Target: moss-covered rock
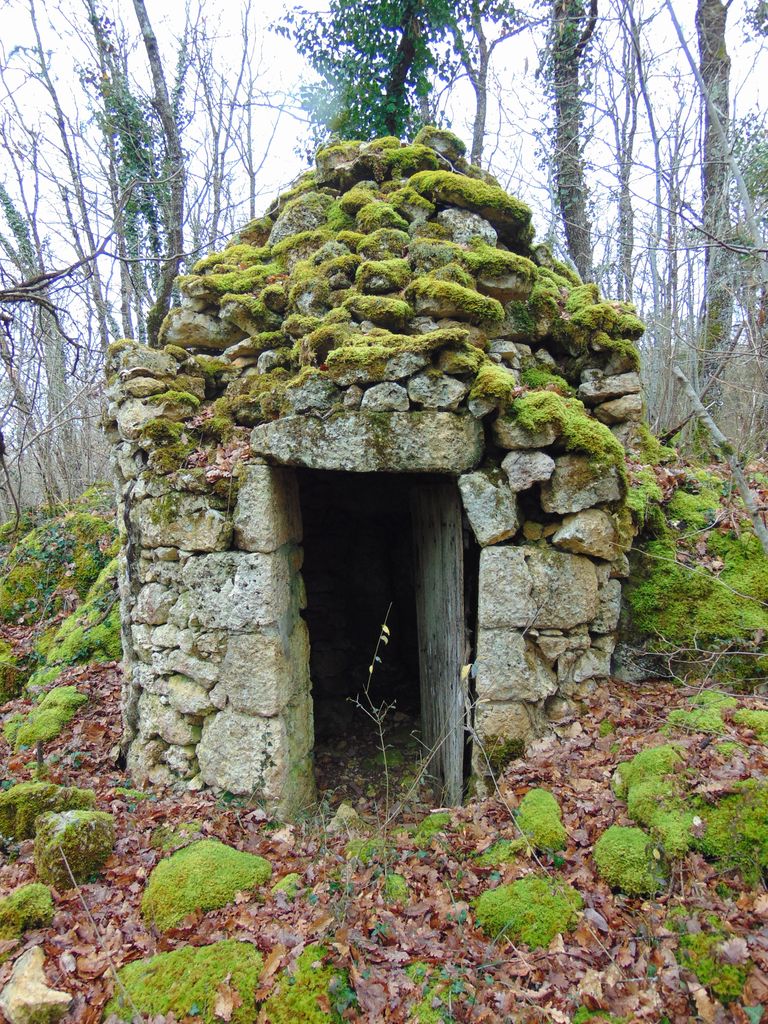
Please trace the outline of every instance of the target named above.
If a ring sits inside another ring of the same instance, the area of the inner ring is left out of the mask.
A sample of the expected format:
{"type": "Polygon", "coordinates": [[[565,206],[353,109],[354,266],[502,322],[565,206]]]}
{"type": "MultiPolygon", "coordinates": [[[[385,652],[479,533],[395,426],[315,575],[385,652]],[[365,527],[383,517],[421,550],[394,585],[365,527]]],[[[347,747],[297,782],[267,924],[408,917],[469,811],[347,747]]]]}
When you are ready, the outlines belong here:
{"type": "Polygon", "coordinates": [[[568,884],[554,878],[529,875],[512,883],[484,892],[477,901],[476,914],[478,923],[490,938],[495,939],[503,936],[532,948],[547,947],[555,936],[575,927],[583,902],[578,892],[568,884]]]}
{"type": "Polygon", "coordinates": [[[114,1013],[121,1020],[132,1021],[137,1010],[145,1019],[153,1019],[157,1015],[172,1015],[179,1020],[193,1018],[205,1024],[216,1024],[223,1019],[216,1006],[220,988],[226,985],[236,996],[230,1020],[235,1024],[252,1024],[257,1014],[255,996],[263,963],[263,957],[252,944],[235,940],[226,940],[201,947],[183,947],[126,965],[117,972],[120,984],[116,995],[105,1007],[104,1020],[114,1013]]]}
{"type": "Polygon", "coordinates": [[[530,840],[533,846],[540,850],[551,852],[564,849],[567,844],[567,833],[562,822],[562,812],[556,799],[549,791],[542,789],[533,789],[525,795],[518,809],[516,819],[521,830],[530,840]]]}
{"type": "Polygon", "coordinates": [[[0,940],[20,939],[27,930],[45,927],[51,923],[54,912],[53,902],[48,887],[41,883],[32,883],[20,887],[0,900],[0,940]]]}
{"type": "Polygon", "coordinates": [[[39,818],[36,824],[34,855],[36,872],[42,881],[62,891],[72,888],[73,883],[84,883],[92,879],[102,867],[114,848],[115,838],[114,819],[110,813],[88,810],[69,810],[57,813],[47,813],[39,818]]]}
{"type": "Polygon", "coordinates": [[[301,875],[295,871],[286,875],[274,884],[271,889],[272,894],[282,893],[289,901],[293,901],[301,887],[301,875]]]}
{"type": "Polygon", "coordinates": [[[480,854],[475,856],[473,863],[480,867],[497,867],[503,864],[512,862],[522,853],[529,849],[529,841],[523,838],[512,840],[502,838],[496,841],[480,854]]]}
{"type": "Polygon", "coordinates": [[[406,878],[400,874],[389,872],[385,877],[382,890],[385,902],[390,903],[403,903],[407,901],[409,893],[409,887],[406,878]]]}
{"type": "Polygon", "coordinates": [[[309,1024],[341,1024],[343,1011],[354,1003],[354,994],[350,988],[346,973],[328,963],[328,951],[320,945],[311,945],[306,948],[297,959],[292,969],[283,973],[273,991],[264,1003],[264,1011],[269,1024],[294,1024],[299,1021],[309,1024]]]}
{"type": "Polygon", "coordinates": [[[500,187],[447,171],[427,171],[414,175],[409,184],[420,194],[439,204],[455,206],[476,213],[493,224],[501,237],[511,245],[527,250],[533,237],[530,209],[521,202],[508,195],[500,187]]]}
{"type": "Polygon", "coordinates": [[[722,715],[724,709],[736,707],[738,703],[735,699],[717,691],[704,691],[690,699],[691,710],[677,709],[670,712],[667,720],[670,727],[689,732],[698,732],[710,734],[721,734],[725,729],[725,722],[722,715]]]}
{"type": "MultiPolygon", "coordinates": [[[[45,743],[59,736],[64,728],[75,716],[79,708],[88,702],[88,697],[73,686],[62,686],[53,688],[41,697],[38,704],[32,708],[25,714],[20,714],[5,722],[4,735],[16,750],[33,746],[39,742],[45,743]]],[[[37,678],[42,681],[47,677],[40,673],[37,678]]],[[[59,670],[49,668],[48,672],[59,670]]]]}
{"type": "Polygon", "coordinates": [[[661,854],[653,838],[639,828],[616,826],[611,826],[600,838],[595,845],[593,855],[598,871],[610,886],[630,896],[653,896],[666,884],[666,875],[661,854]]]}
{"type": "Polygon", "coordinates": [[[25,666],[21,664],[15,654],[11,644],[0,638],[0,705],[20,694],[22,685],[29,673],[25,666]]]}
{"type": "Polygon", "coordinates": [[[28,839],[34,837],[36,818],[47,812],[62,812],[72,810],[87,810],[95,807],[96,798],[94,791],[69,787],[65,787],[45,782],[21,782],[0,793],[0,835],[16,839],[28,839]]]}
{"type": "Polygon", "coordinates": [[[529,433],[535,433],[547,425],[555,426],[567,451],[587,454],[594,465],[606,467],[616,466],[623,476],[625,472],[625,451],[608,427],[591,417],[583,404],[577,399],[567,398],[550,391],[535,391],[516,399],[512,406],[511,413],[518,425],[529,433]]]}
{"type": "Polygon", "coordinates": [[[733,719],[734,723],[755,732],[756,736],[764,743],[768,744],[768,710],[757,710],[741,709],[733,714],[733,719]]]}
{"type": "Polygon", "coordinates": [[[434,836],[450,828],[451,822],[451,816],[449,812],[440,811],[436,813],[427,815],[413,830],[413,837],[415,842],[421,845],[428,845],[434,836]]]}
{"type": "Polygon", "coordinates": [[[261,887],[269,878],[272,870],[268,861],[261,857],[236,850],[216,840],[208,839],[193,843],[159,863],[151,873],[141,904],[143,917],[161,931],[165,931],[177,924],[185,917],[196,910],[209,911],[226,905],[233,900],[237,892],[261,887]]]}
{"type": "Polygon", "coordinates": [[[692,844],[709,858],[715,861],[723,871],[737,869],[748,884],[757,884],[768,869],[768,784],[758,780],[747,780],[734,783],[734,792],[721,798],[714,806],[698,800],[693,806],[703,824],[703,831],[692,844]]]}

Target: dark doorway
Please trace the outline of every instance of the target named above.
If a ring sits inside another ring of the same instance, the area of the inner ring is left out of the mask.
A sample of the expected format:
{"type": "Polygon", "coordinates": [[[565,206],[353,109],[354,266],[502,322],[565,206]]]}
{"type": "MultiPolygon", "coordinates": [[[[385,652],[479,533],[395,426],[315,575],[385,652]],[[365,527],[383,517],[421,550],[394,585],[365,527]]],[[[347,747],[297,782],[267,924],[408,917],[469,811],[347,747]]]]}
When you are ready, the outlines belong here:
{"type": "MultiPolygon", "coordinates": [[[[461,567],[461,516],[457,504],[442,521],[443,496],[456,490],[454,482],[422,476],[393,474],[353,474],[327,471],[297,470],[304,537],[303,575],[307,593],[306,619],[310,636],[310,673],[313,687],[316,768],[320,790],[345,786],[355,791],[354,773],[360,774],[359,785],[368,793],[382,777],[383,756],[376,709],[388,709],[382,719],[388,772],[407,781],[418,773],[418,764],[430,749],[429,734],[445,722],[445,713],[434,714],[435,702],[448,701],[454,718],[463,714],[463,701],[457,702],[458,670],[454,654],[450,672],[445,673],[445,637],[452,637],[450,651],[460,648],[464,657],[463,578],[461,567]],[[433,619],[446,605],[425,599],[425,591],[459,590],[459,600],[449,604],[449,615],[459,618],[460,625],[433,619]],[[458,515],[458,555],[443,565],[444,539],[455,528],[458,515]],[[389,633],[374,663],[374,653],[386,617],[389,633]],[[424,519],[425,494],[429,511],[436,508],[437,520],[424,519]],[[428,538],[435,531],[442,543],[432,544],[428,538]],[[425,715],[422,700],[431,702],[425,715]]],[[[463,768],[463,729],[459,722],[457,742],[440,739],[440,756],[432,758],[425,781],[436,772],[438,799],[448,758],[454,778],[452,800],[459,801],[463,768]]]]}

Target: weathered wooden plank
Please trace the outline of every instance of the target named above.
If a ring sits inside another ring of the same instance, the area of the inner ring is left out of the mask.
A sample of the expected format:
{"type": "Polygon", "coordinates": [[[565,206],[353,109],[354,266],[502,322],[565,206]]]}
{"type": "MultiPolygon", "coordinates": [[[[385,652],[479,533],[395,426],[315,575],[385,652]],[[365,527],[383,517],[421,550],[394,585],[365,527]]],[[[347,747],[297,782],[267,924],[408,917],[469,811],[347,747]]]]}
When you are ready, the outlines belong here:
{"type": "Polygon", "coordinates": [[[442,791],[438,796],[444,805],[453,805],[461,803],[463,784],[464,721],[464,700],[461,679],[461,671],[465,648],[464,585],[461,505],[457,487],[454,481],[419,481],[412,489],[411,502],[414,543],[415,583],[419,641],[421,717],[424,742],[432,754],[429,771],[437,778],[442,791]]]}

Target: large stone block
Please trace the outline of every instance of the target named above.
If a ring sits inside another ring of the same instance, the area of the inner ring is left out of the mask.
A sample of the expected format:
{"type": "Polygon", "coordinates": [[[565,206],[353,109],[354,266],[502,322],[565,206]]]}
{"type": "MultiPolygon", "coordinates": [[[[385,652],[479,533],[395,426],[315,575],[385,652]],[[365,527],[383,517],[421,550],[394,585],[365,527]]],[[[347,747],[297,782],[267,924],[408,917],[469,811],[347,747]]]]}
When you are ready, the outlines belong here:
{"type": "Polygon", "coordinates": [[[219,671],[219,692],[225,693],[230,706],[236,711],[245,714],[269,717],[279,714],[299,692],[309,693],[309,638],[305,623],[299,619],[287,640],[277,632],[236,634],[231,636],[225,657],[219,671]]]}
{"type": "Polygon", "coordinates": [[[191,722],[187,718],[171,707],[166,698],[145,691],[139,699],[138,712],[140,734],[143,739],[151,739],[159,736],[165,743],[183,745],[196,743],[200,737],[200,727],[191,722]]]}
{"type": "Polygon", "coordinates": [[[213,551],[226,549],[231,541],[232,525],[225,513],[211,507],[205,496],[172,493],[157,497],[148,498],[139,503],[133,515],[133,519],[139,533],[141,545],[150,548],[171,546],[188,551],[213,551]]]}
{"type": "Polygon", "coordinates": [[[390,412],[370,413],[360,410],[350,410],[324,421],[313,417],[291,416],[257,426],[250,437],[253,452],[284,464],[305,466],[309,468],[361,472],[430,472],[459,474],[474,468],[480,461],[483,449],[482,425],[471,417],[445,412],[390,412]]]}
{"type": "Polygon", "coordinates": [[[516,496],[512,494],[502,473],[498,470],[480,470],[460,477],[458,483],[465,511],[478,543],[482,546],[498,543],[515,535],[519,527],[519,522],[516,496]]]}
{"type": "Polygon", "coordinates": [[[511,490],[516,493],[530,488],[534,483],[546,481],[552,476],[555,468],[555,461],[545,453],[540,451],[512,451],[502,460],[502,467],[507,476],[511,490]]]}
{"type": "Polygon", "coordinates": [[[598,601],[597,575],[594,564],[587,558],[558,551],[551,548],[525,547],[485,548],[481,553],[480,566],[478,623],[481,628],[529,628],[534,626],[553,629],[567,629],[592,620],[597,613],[598,601]]]}
{"type": "Polygon", "coordinates": [[[552,542],[557,546],[573,553],[590,555],[608,561],[614,561],[622,552],[618,528],[613,517],[599,509],[587,509],[578,513],[566,516],[561,525],[552,537],[552,542]]]}
{"type": "Polygon", "coordinates": [[[263,465],[246,465],[243,470],[233,519],[235,544],[240,550],[266,553],[275,551],[284,544],[290,542],[299,543],[302,538],[301,517],[297,485],[294,473],[290,470],[263,465]]]}
{"type": "Polygon", "coordinates": [[[475,661],[476,669],[476,692],[479,700],[510,701],[541,701],[557,690],[557,677],[521,632],[508,629],[479,629],[475,661]]]}
{"type": "Polygon", "coordinates": [[[563,514],[578,512],[595,505],[621,500],[624,492],[624,487],[618,468],[614,466],[600,467],[592,465],[586,456],[572,455],[562,455],[555,460],[555,469],[551,478],[541,486],[541,503],[546,512],[563,514]]]}
{"type": "Polygon", "coordinates": [[[642,384],[638,373],[631,372],[615,375],[606,375],[598,369],[585,370],[582,376],[582,382],[578,390],[578,397],[583,401],[589,404],[599,404],[629,394],[639,394],[642,390],[642,384]]]}
{"type": "Polygon", "coordinates": [[[187,592],[190,620],[207,629],[251,630],[281,624],[288,631],[296,620],[298,596],[292,601],[292,580],[299,568],[292,563],[292,552],[289,546],[272,553],[254,553],[230,552],[209,554],[190,559],[183,569],[183,579],[187,592]]]}

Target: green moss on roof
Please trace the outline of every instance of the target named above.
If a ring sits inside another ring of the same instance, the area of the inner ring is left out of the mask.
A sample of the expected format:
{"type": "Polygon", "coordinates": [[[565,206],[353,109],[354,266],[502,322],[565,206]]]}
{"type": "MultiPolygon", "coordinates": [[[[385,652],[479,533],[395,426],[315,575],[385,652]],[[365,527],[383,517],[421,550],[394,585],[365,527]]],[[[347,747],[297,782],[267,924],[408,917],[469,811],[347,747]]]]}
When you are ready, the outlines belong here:
{"type": "Polygon", "coordinates": [[[390,204],[378,201],[368,203],[359,209],[356,216],[356,225],[359,230],[366,234],[382,228],[391,228],[406,231],[408,227],[408,223],[390,204]]]}
{"type": "Polygon", "coordinates": [[[476,213],[488,220],[526,249],[533,238],[530,209],[522,202],[510,196],[500,187],[455,173],[437,170],[421,172],[412,176],[409,183],[420,194],[428,196],[433,202],[460,207],[476,213]]]}
{"type": "Polygon", "coordinates": [[[370,321],[377,325],[395,330],[403,330],[413,316],[413,310],[409,304],[403,300],[381,296],[351,294],[344,302],[344,307],[350,311],[356,319],[370,321]]]}
{"type": "Polygon", "coordinates": [[[567,451],[586,453],[595,465],[616,466],[625,475],[625,453],[623,447],[608,427],[591,417],[582,403],[576,399],[563,397],[551,391],[534,391],[517,399],[512,406],[512,413],[521,427],[530,432],[535,432],[550,424],[557,428],[567,451]]]}

